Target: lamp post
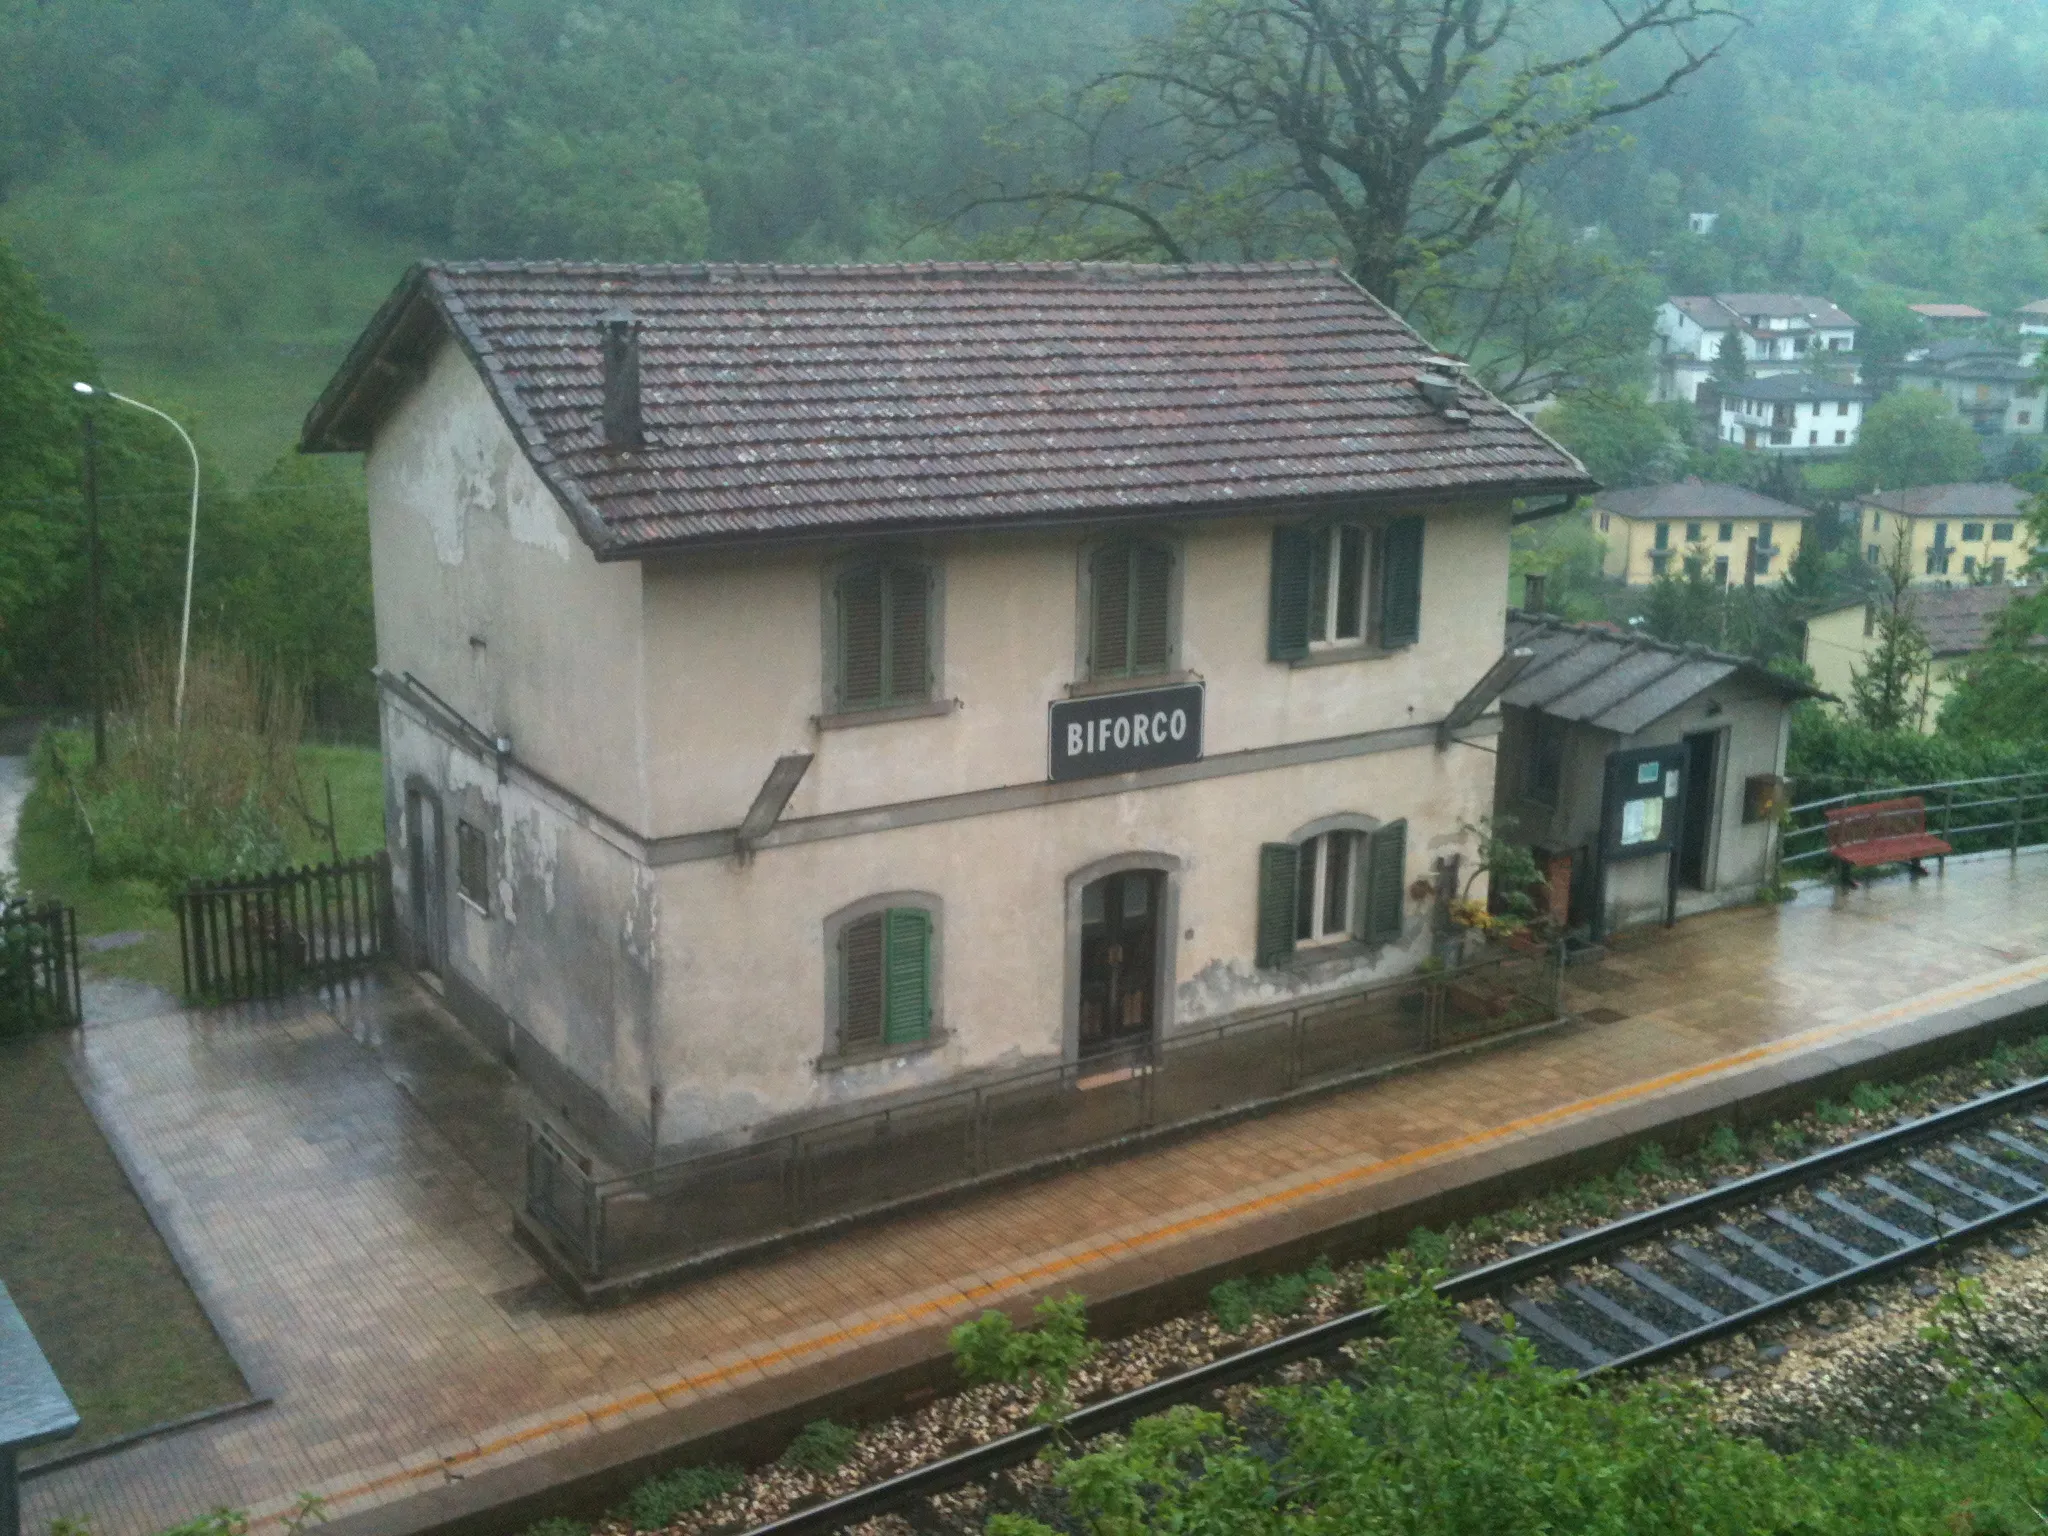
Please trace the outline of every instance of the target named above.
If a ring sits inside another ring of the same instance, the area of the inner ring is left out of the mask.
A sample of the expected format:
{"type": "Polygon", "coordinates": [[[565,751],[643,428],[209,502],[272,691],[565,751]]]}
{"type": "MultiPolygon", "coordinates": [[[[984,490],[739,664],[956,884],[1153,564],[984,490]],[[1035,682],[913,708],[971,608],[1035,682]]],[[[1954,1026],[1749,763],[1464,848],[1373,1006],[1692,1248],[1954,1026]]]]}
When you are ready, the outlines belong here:
{"type": "MultiPolygon", "coordinates": [[[[194,443],[184,428],[168,414],[143,402],[84,382],[75,382],[72,389],[86,397],[104,397],[141,410],[164,421],[177,433],[187,449],[192,465],[192,478],[178,668],[174,696],[174,730],[182,729],[182,710],[186,681],[200,489],[200,462],[194,443]]],[[[96,517],[94,535],[94,570],[97,571],[96,517]]],[[[90,443],[91,418],[88,414],[88,439],[90,443]]]]}

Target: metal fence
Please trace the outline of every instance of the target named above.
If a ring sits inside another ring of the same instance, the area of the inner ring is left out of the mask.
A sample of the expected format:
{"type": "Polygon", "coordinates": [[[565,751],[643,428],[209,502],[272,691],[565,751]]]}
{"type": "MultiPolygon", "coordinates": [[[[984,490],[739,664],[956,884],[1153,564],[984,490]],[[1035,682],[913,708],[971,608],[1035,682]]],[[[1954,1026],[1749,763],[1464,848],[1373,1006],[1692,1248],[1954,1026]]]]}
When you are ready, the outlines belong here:
{"type": "Polygon", "coordinates": [[[74,1025],[81,1021],[77,927],[73,910],[55,903],[34,907],[23,901],[0,902],[0,1036],[24,1033],[39,1028],[74,1025]]]}
{"type": "Polygon", "coordinates": [[[389,858],[383,851],[357,861],[280,871],[250,880],[192,884],[176,898],[185,997],[194,1002],[240,1001],[279,996],[292,990],[347,976],[394,952],[394,932],[389,858]]]}
{"type": "Polygon", "coordinates": [[[1563,955],[1548,949],[1498,954],[1479,962],[1246,1015],[1103,1056],[1007,1073],[960,1087],[810,1123],[780,1135],[610,1178],[594,1177],[587,1161],[539,1123],[528,1122],[525,1223],[587,1281],[615,1279],[728,1255],[828,1223],[992,1179],[1058,1165],[1076,1156],[1339,1085],[1467,1041],[1558,1019],[1563,955]]]}
{"type": "Polygon", "coordinates": [[[1949,842],[1956,853],[2011,851],[2048,842],[2048,772],[1859,790],[1792,806],[1782,842],[1780,865],[1786,875],[1815,875],[1824,871],[1828,858],[1826,811],[1917,795],[1925,802],[1927,831],[1949,842]]]}

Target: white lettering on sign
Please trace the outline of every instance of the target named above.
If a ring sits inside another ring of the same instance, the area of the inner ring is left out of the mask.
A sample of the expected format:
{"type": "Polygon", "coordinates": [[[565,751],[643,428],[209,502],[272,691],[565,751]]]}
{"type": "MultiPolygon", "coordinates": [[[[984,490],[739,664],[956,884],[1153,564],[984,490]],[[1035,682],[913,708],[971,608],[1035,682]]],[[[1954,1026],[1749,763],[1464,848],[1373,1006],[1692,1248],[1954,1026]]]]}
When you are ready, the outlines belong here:
{"type": "Polygon", "coordinates": [[[1138,714],[1132,718],[1132,740],[1134,745],[1150,745],[1149,718],[1142,714],[1138,714]]]}
{"type": "Polygon", "coordinates": [[[1119,716],[1114,720],[1113,731],[1113,739],[1116,747],[1123,748],[1130,746],[1131,726],[1130,716],[1119,716]]]}
{"type": "Polygon", "coordinates": [[[1081,756],[1086,750],[1084,730],[1082,723],[1070,722],[1067,727],[1067,754],[1071,757],[1081,756]]]}
{"type": "Polygon", "coordinates": [[[1187,714],[1184,709],[1176,708],[1172,714],[1170,725],[1170,736],[1175,741],[1179,741],[1185,738],[1188,726],[1187,714]]]}

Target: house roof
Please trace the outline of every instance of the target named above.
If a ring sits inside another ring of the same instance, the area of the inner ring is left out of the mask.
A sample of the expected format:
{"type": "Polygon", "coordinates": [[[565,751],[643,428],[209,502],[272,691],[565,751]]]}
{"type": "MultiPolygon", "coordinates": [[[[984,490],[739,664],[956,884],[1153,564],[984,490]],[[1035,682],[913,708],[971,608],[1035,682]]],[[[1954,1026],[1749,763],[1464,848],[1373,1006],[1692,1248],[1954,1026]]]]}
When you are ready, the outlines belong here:
{"type": "Polygon", "coordinates": [[[1857,321],[1826,298],[1806,295],[1762,293],[1726,293],[1706,296],[1669,296],[1666,301],[1706,329],[1724,329],[1734,325],[1746,325],[1753,316],[1769,319],[1806,318],[1814,328],[1839,329],[1856,327],[1857,321]]]}
{"type": "Polygon", "coordinates": [[[1776,521],[1803,520],[1813,515],[1805,508],[1773,499],[1741,486],[1709,482],[1690,477],[1683,481],[1657,486],[1598,492],[1594,502],[1598,509],[1631,519],[1664,521],[1757,519],[1776,521]]]}
{"type": "Polygon", "coordinates": [[[1510,610],[1507,625],[1507,648],[1530,648],[1536,655],[1501,695],[1504,703],[1626,735],[1636,733],[1725,679],[1736,676],[1787,701],[1832,696],[1766,669],[1747,658],[1696,647],[1681,647],[1601,626],[1571,623],[1552,616],[1510,610]]]}
{"type": "MultiPolygon", "coordinates": [[[[2000,584],[1977,586],[1914,586],[1904,595],[1911,613],[1927,636],[1934,657],[1964,656],[1986,648],[1998,620],[2013,600],[2039,595],[2041,588],[2000,584]]],[[[1866,602],[1855,602],[1828,611],[1835,612],[1866,608],[1866,602]]],[[[2048,633],[2034,637],[2034,645],[2048,646],[2048,633]]]]}
{"type": "Polygon", "coordinates": [[[1860,385],[1840,383],[1821,376],[1805,373],[1784,373],[1746,380],[1723,391],[1724,396],[1774,403],[1816,401],[1867,401],[1875,398],[1873,391],[1860,385]]]}
{"type": "Polygon", "coordinates": [[[1899,368],[1901,378],[1937,378],[1971,382],[1993,382],[2020,385],[2030,383],[2036,374],[2034,369],[2017,361],[2010,355],[1998,356],[1977,352],[1946,360],[1938,360],[1931,357],[1908,361],[1899,368]]]}
{"type": "Polygon", "coordinates": [[[1868,494],[1858,499],[1864,505],[1912,517],[2002,520],[2020,518],[2027,497],[2017,488],[2007,483],[1964,483],[1921,487],[1868,494]]]}
{"type": "Polygon", "coordinates": [[[1425,401],[1415,380],[1434,354],[1417,334],[1327,262],[1221,265],[949,264],[853,267],[521,263],[426,263],[407,274],[307,417],[303,451],[360,451],[446,332],[464,347],[524,450],[601,555],[626,557],[665,547],[850,533],[1234,512],[1288,506],[1589,491],[1595,484],[1573,457],[1473,384],[1459,387],[1460,422],[1425,401]],[[625,451],[602,444],[600,317],[624,307],[640,325],[645,448],[625,451]]]}
{"type": "Polygon", "coordinates": [[[1987,320],[1992,317],[1986,312],[1966,304],[1954,303],[1932,303],[1907,306],[1911,311],[1931,319],[1987,320]]]}
{"type": "Polygon", "coordinates": [[[2016,313],[2030,315],[2048,315],[2048,297],[2022,306],[2016,313]]]}

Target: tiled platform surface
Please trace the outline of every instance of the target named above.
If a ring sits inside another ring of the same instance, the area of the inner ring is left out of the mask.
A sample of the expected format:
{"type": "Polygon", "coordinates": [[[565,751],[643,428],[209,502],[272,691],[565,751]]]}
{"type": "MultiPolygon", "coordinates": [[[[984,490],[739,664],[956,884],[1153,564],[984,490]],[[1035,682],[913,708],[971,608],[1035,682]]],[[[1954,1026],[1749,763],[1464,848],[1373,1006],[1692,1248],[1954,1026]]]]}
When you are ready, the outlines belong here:
{"type": "Polygon", "coordinates": [[[518,1463],[519,1482],[671,1431],[678,1439],[766,1397],[801,1398],[890,1360],[933,1354],[957,1319],[1056,1287],[1104,1298],[1328,1228],[1539,1155],[1736,1099],[1843,1060],[2048,999],[2048,855],[1952,863],[1946,878],[1809,894],[1787,907],[1736,909],[1622,939],[1606,963],[1572,972],[1572,1006],[1607,1018],[1394,1078],[1179,1144],[818,1243],[615,1310],[581,1315],[556,1299],[507,1232],[516,1168],[516,1093],[508,1078],[403,984],[270,1012],[226,1010],[91,1022],[79,1036],[74,1069],[272,1407],[38,1476],[25,1488],[27,1529],[61,1515],[88,1518],[97,1536],[138,1536],[221,1505],[249,1509],[261,1532],[307,1490],[356,1524],[399,1530],[491,1487],[493,1470],[518,1463]]]}

